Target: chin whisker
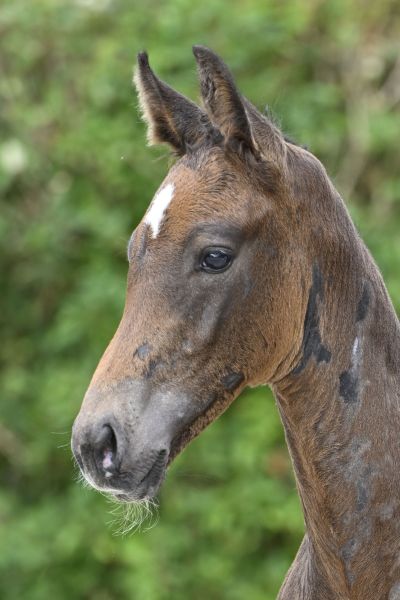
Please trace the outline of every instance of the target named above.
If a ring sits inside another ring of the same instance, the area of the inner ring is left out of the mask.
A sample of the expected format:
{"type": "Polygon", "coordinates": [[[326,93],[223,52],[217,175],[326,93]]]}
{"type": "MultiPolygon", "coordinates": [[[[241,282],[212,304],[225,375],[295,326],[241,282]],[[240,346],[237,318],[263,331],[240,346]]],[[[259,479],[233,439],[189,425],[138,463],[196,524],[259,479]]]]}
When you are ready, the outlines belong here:
{"type": "Polygon", "coordinates": [[[158,505],[158,500],[148,498],[128,502],[119,500],[108,492],[102,490],[96,486],[85,477],[75,461],[74,460],[75,471],[74,478],[77,483],[82,485],[84,488],[92,490],[96,489],[112,506],[110,513],[113,518],[106,523],[114,529],[113,534],[121,536],[131,535],[136,532],[141,531],[145,532],[156,526],[159,520],[158,505]]]}
{"type": "Polygon", "coordinates": [[[88,483],[86,479],[84,477],[76,462],[74,460],[74,465],[75,469],[74,478],[75,482],[76,482],[86,488],[91,487],[88,483]]]}
{"type": "Polygon", "coordinates": [[[154,499],[146,499],[135,501],[122,503],[113,497],[108,497],[109,502],[113,503],[113,509],[109,512],[115,517],[107,523],[114,528],[114,535],[124,536],[132,534],[139,531],[147,531],[154,527],[158,522],[159,518],[158,509],[158,502],[154,499]]]}

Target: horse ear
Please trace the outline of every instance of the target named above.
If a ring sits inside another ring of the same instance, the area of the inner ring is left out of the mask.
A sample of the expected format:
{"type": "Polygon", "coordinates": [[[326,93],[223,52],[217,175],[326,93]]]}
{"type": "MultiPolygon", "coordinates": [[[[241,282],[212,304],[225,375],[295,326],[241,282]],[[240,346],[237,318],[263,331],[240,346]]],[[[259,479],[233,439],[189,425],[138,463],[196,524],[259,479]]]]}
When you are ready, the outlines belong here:
{"type": "Polygon", "coordinates": [[[205,107],[210,118],[217,126],[223,135],[227,144],[232,146],[251,150],[254,154],[258,153],[256,144],[252,134],[250,125],[243,102],[229,70],[223,61],[211,50],[203,46],[194,46],[193,50],[198,66],[201,93],[205,107]]]}
{"type": "Polygon", "coordinates": [[[240,148],[244,146],[257,156],[262,155],[271,162],[276,163],[281,162],[285,149],[284,139],[279,129],[265,117],[245,98],[238,92],[232,76],[228,68],[219,56],[204,46],[194,46],[193,50],[198,66],[201,92],[205,107],[212,122],[216,124],[224,136],[227,143],[240,148]]]}
{"type": "Polygon", "coordinates": [[[143,52],[138,54],[138,63],[134,78],[134,82],[138,91],[139,101],[143,116],[148,126],[148,144],[165,143],[170,145],[177,154],[181,156],[186,153],[189,148],[198,144],[205,140],[214,130],[206,113],[199,107],[187,98],[171,88],[154,74],[150,67],[147,53],[143,52]]]}

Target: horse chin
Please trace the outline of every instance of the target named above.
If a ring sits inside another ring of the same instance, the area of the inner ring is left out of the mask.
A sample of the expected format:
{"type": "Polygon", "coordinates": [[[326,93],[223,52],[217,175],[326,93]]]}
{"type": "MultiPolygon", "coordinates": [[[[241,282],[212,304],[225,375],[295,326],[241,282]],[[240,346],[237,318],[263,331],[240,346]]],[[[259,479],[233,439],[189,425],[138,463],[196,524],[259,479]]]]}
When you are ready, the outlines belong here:
{"type": "Polygon", "coordinates": [[[158,474],[156,480],[153,476],[151,483],[144,482],[143,484],[131,490],[126,490],[119,492],[112,492],[111,495],[114,499],[121,503],[137,503],[135,504],[143,503],[150,500],[154,500],[158,493],[165,478],[166,472],[165,468],[162,473],[158,474]]]}
{"type": "Polygon", "coordinates": [[[156,486],[153,486],[148,489],[138,490],[136,489],[131,491],[129,490],[125,490],[120,492],[114,491],[108,491],[106,492],[109,497],[119,503],[124,504],[139,504],[147,502],[155,499],[161,487],[162,481],[156,486]]]}

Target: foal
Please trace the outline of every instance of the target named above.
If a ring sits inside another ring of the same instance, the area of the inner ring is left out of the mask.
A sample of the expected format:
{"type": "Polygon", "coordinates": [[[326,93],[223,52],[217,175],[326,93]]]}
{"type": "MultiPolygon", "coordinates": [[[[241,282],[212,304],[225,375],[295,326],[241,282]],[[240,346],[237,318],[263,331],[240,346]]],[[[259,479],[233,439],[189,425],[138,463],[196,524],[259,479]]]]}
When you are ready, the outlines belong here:
{"type": "Polygon", "coordinates": [[[136,83],[151,142],[167,143],[179,158],[163,182],[142,221],[132,235],[128,249],[129,267],[126,303],[122,320],[94,375],[73,428],[73,450],[83,474],[93,486],[129,502],[155,496],[172,459],[232,402],[246,385],[269,384],[274,391],[290,451],[306,522],[306,535],[281,590],[280,600],[315,599],[400,600],[400,411],[400,327],[379,272],[354,227],[344,205],[320,162],[309,152],[285,140],[280,130],[240,95],[225,64],[207,48],[194,47],[205,111],[155,77],[145,53],[139,55],[136,83]]]}

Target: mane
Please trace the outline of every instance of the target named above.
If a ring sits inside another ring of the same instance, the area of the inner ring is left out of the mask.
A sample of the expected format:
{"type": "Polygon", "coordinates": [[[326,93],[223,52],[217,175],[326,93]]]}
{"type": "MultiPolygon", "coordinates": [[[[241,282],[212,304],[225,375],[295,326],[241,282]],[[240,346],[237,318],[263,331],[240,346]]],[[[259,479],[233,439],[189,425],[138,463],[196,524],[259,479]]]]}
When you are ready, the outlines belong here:
{"type": "Polygon", "coordinates": [[[266,105],[264,109],[262,114],[275,126],[282,131],[282,135],[284,140],[292,145],[302,148],[309,151],[309,147],[307,145],[300,143],[291,136],[293,135],[283,132],[282,127],[280,120],[275,113],[274,113],[269,105],[266,105]]]}

